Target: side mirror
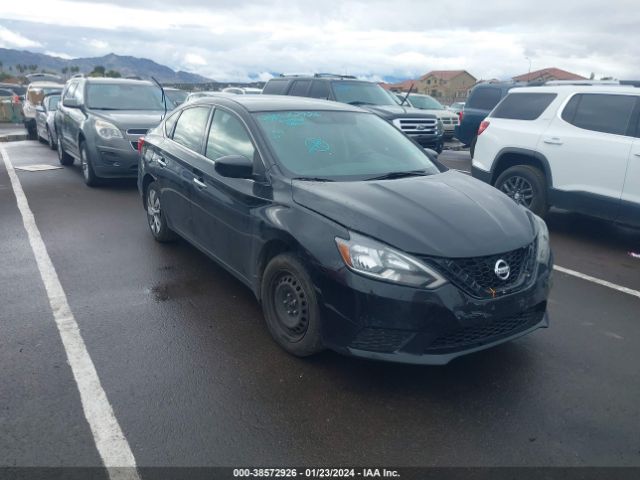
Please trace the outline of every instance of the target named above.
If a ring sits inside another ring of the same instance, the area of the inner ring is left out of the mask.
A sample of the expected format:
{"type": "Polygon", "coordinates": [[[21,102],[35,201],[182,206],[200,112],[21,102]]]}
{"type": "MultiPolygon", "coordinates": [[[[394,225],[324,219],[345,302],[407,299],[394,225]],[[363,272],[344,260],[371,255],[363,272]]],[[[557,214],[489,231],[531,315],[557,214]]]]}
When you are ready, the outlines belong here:
{"type": "Polygon", "coordinates": [[[64,99],[63,104],[65,107],[72,108],[80,108],[80,106],[76,98],[66,98],[68,99],[64,99]]]}
{"type": "Polygon", "coordinates": [[[35,112],[45,113],[45,109],[43,105],[39,104],[41,105],[37,105],[35,109],[37,111],[35,112]]]}
{"type": "Polygon", "coordinates": [[[230,155],[219,158],[215,162],[215,169],[221,176],[231,178],[241,178],[250,179],[253,175],[253,161],[242,155],[230,155]]]}

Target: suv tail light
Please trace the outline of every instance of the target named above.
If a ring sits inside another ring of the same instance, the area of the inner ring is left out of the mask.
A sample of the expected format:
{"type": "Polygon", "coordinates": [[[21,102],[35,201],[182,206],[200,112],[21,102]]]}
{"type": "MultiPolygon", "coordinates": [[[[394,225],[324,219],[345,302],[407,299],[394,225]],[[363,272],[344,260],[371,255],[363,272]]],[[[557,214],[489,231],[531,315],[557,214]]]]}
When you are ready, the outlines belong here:
{"type": "Polygon", "coordinates": [[[459,122],[462,123],[463,118],[464,114],[463,110],[462,112],[461,110],[459,113],[458,111],[459,118],[459,122]]]}
{"type": "Polygon", "coordinates": [[[13,95],[12,99],[12,103],[15,105],[21,104],[20,103],[20,97],[17,95],[13,95]]]}
{"type": "Polygon", "coordinates": [[[483,120],[480,124],[477,134],[478,136],[480,135],[489,127],[490,123],[489,121],[483,120]]]}
{"type": "Polygon", "coordinates": [[[145,137],[139,137],[138,140],[137,145],[137,149],[140,154],[141,154],[145,139],[143,138],[145,137]]]}

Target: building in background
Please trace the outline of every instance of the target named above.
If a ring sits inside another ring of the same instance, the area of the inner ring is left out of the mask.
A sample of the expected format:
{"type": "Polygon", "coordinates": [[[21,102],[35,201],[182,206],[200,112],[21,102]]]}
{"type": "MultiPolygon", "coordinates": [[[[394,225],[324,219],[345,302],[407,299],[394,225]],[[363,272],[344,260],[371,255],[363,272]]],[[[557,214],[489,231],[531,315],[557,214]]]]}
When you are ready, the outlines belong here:
{"type": "Polygon", "coordinates": [[[553,67],[547,68],[516,76],[511,79],[516,82],[528,82],[539,81],[541,82],[559,80],[587,80],[587,78],[577,74],[553,67]]]}
{"type": "Polygon", "coordinates": [[[429,95],[435,98],[443,104],[448,104],[459,101],[464,101],[470,88],[476,84],[477,79],[465,70],[436,70],[428,73],[415,80],[408,80],[394,84],[383,84],[382,86],[387,89],[397,91],[408,91],[413,84],[413,92],[425,94],[429,95]]]}

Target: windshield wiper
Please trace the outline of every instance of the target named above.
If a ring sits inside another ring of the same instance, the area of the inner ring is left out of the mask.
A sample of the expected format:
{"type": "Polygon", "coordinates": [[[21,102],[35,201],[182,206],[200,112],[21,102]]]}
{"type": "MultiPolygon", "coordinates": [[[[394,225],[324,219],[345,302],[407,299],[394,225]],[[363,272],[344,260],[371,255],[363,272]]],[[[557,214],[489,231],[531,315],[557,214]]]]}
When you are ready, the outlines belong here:
{"type": "Polygon", "coordinates": [[[377,105],[375,104],[370,102],[362,101],[352,101],[347,103],[350,105],[355,105],[353,106],[362,105],[377,105]]]}
{"type": "Polygon", "coordinates": [[[309,181],[320,182],[335,182],[333,181],[335,180],[322,177],[296,177],[291,179],[294,180],[309,181]]]}
{"type": "Polygon", "coordinates": [[[122,110],[118,108],[107,107],[89,107],[90,109],[95,110],[122,110]]]}
{"type": "Polygon", "coordinates": [[[430,174],[423,170],[412,170],[408,171],[403,171],[389,172],[385,174],[368,178],[366,179],[367,181],[374,180],[384,180],[402,178],[413,176],[427,176],[430,174]]]}

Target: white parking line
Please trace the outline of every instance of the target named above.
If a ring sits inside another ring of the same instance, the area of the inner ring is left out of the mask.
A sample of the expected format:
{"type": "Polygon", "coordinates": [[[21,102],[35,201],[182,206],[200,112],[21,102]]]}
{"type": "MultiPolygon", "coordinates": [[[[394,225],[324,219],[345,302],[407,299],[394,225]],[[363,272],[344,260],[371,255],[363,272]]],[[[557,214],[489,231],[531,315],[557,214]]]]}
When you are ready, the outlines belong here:
{"type": "Polygon", "coordinates": [[[88,352],[62,286],[35,221],[35,219],[6,149],[0,145],[0,152],[4,161],[34,256],[45,287],[56,324],[74,377],[78,388],[85,417],[89,424],[97,449],[112,480],[120,479],[139,480],[135,459],[128,443],[119,425],[103,388],[92,360],[88,352]]]}
{"type": "Polygon", "coordinates": [[[600,279],[563,267],[555,265],[554,270],[597,284],[630,295],[640,298],[640,291],[638,291],[622,286],[600,279]]]}

